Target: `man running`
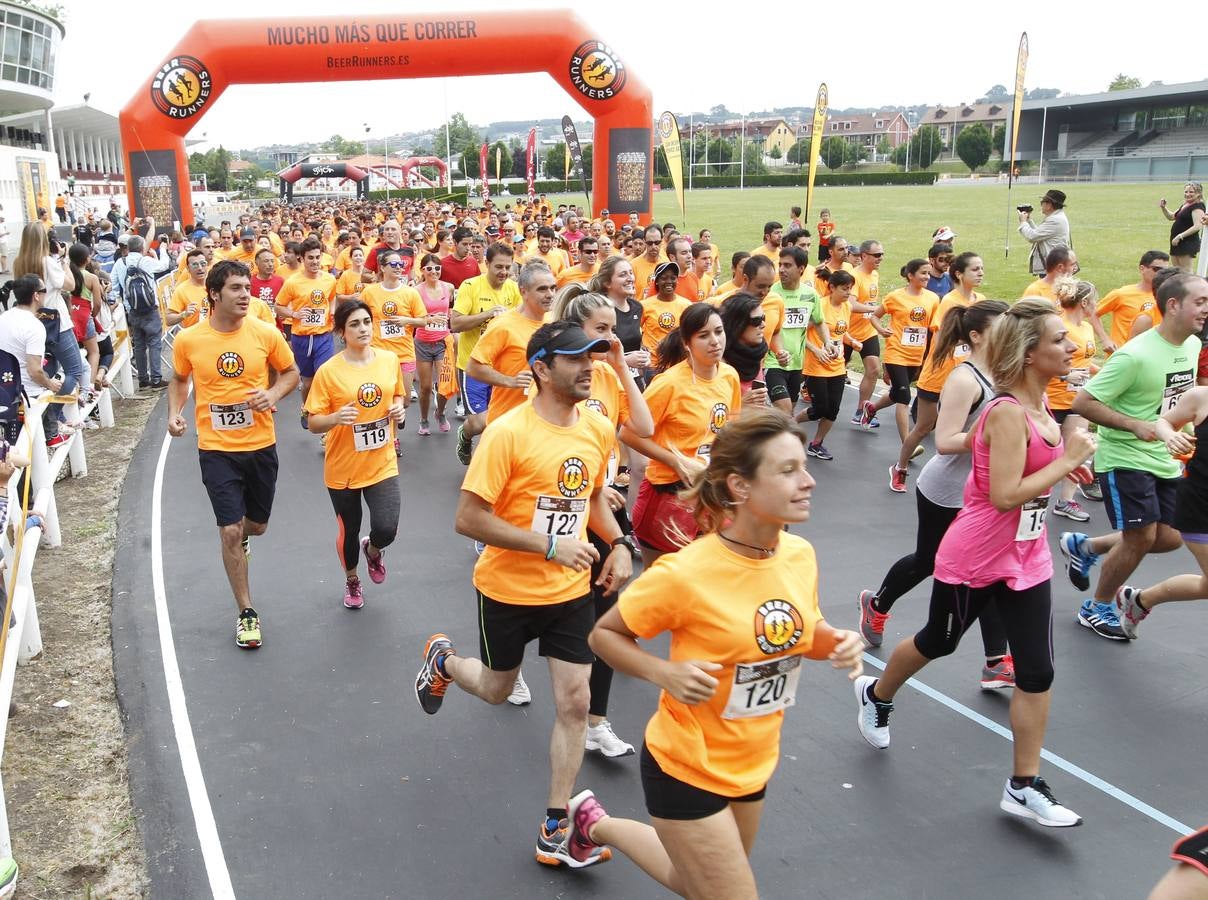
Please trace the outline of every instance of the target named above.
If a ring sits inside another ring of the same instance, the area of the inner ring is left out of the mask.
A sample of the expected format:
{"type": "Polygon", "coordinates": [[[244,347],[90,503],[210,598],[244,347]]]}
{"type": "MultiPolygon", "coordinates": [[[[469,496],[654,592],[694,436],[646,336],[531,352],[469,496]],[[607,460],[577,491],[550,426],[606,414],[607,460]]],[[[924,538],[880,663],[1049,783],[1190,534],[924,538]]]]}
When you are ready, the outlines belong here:
{"type": "Polygon", "coordinates": [[[174,376],[168,388],[168,431],[174,438],[184,435],[188,424],[183,414],[191,378],[196,391],[195,414],[202,479],[213,507],[220,536],[223,563],[239,612],[236,629],[236,645],[253,650],[263,643],[259,617],[252,604],[248,576],[251,537],[265,533],[273,504],[278,467],[274,422],[270,410],[277,401],[298,387],[299,375],[290,349],[277,329],[249,317],[250,279],[246,266],[229,260],[216,263],[205,278],[210,316],[178,334],[173,347],[174,376]],[[274,386],[266,387],[270,369],[278,373],[274,386]]]}
{"type": "Polygon", "coordinates": [[[1161,317],[1155,310],[1156,305],[1153,286],[1154,276],[1170,265],[1169,255],[1163,251],[1151,250],[1143,254],[1138,264],[1139,278],[1137,283],[1123,286],[1109,292],[1097,305],[1094,319],[1097,320],[1109,312],[1112,316],[1110,339],[1104,347],[1110,352],[1138,334],[1154,326],[1161,317]]]}
{"type": "Polygon", "coordinates": [[[1208,282],[1196,275],[1180,274],[1164,281],[1156,297],[1161,323],[1128,342],[1109,357],[1103,368],[1075,395],[1072,411],[1099,425],[1099,446],[1093,461],[1112,527],[1118,532],[1091,538],[1082,533],[1062,533],[1059,546],[1068,559],[1068,576],[1080,591],[1089,587],[1089,572],[1101,555],[1106,554],[1094,596],[1085,600],[1077,613],[1078,622],[1108,640],[1128,640],[1116,614],[1115,595],[1148,553],[1167,553],[1182,545],[1181,535],[1173,526],[1181,467],[1158,438],[1156,418],[1173,408],[1182,393],[1194,386],[1201,343],[1198,336],[1208,318],[1208,282]]]}
{"type": "Polygon", "coordinates": [[[767,221],[763,230],[763,243],[751,251],[751,255],[759,255],[764,256],[776,263],[779,258],[779,252],[781,248],[781,241],[783,234],[783,225],[775,221],[767,221]]]}
{"type": "Polygon", "coordinates": [[[631,574],[631,554],[603,494],[608,458],[615,440],[611,421],[578,405],[590,396],[593,352],[607,351],[608,341],[590,339],[580,327],[557,321],[540,327],[531,337],[525,351],[537,391],[531,403],[524,403],[491,424],[462,484],[456,519],[457,532],[488,546],[474,569],[481,659],[457,655],[449,637],[439,632],[428,639],[414,689],[422,709],[431,716],[438,712],[450,682],[493,705],[502,704],[512,690],[529,641],[538,640],[538,653],[548,659],[556,713],[550,745],[551,771],[547,803],[537,837],[536,859],[543,864],[580,867],[609,859],[601,852],[579,861],[568,853],[567,807],[584,754],[593,654],[586,641],[595,621],[589,569],[599,554],[587,539],[587,527],[612,547],[596,582],[608,592],[618,591],[631,574]]]}
{"type": "Polygon", "coordinates": [[[774,406],[790,416],[802,389],[806,332],[811,323],[819,326],[827,348],[831,347],[817,293],[803,278],[810,259],[807,252],[800,247],[790,246],[779,250],[778,283],[772,286],[762,306],[770,322],[770,308],[776,308],[777,326],[768,329],[770,351],[764,362],[768,396],[774,406]]]}
{"type": "Polygon", "coordinates": [[[472,254],[474,233],[468,228],[463,226],[455,229],[452,234],[454,245],[453,252],[440,260],[441,267],[440,280],[449,283],[455,291],[466,281],[480,274],[478,262],[472,254]]]}
{"type": "MultiPolygon", "coordinates": [[[[302,271],[286,280],[276,298],[275,313],[291,325],[291,348],[296,358],[302,381],[302,400],[304,407],[316,370],[334,354],[332,331],[336,300],[336,280],[330,273],[322,270],[323,248],[318,237],[310,236],[302,242],[302,271]]],[[[301,415],[302,430],[308,430],[308,416],[304,409],[301,415]]]]}
{"type": "MultiPolygon", "coordinates": [[[[860,354],[864,371],[860,382],[858,403],[851,421],[853,425],[861,425],[863,405],[870,400],[877,382],[881,376],[881,354],[880,337],[887,337],[888,333],[877,320],[866,314],[876,311],[880,301],[879,284],[879,269],[884,256],[883,246],[876,240],[866,240],[860,246],[860,264],[853,272],[856,282],[856,289],[851,302],[852,320],[849,330],[850,337],[861,344],[860,354]]],[[[875,416],[867,426],[873,428],[880,427],[875,416]]],[[[853,348],[847,344],[844,349],[849,360],[853,348]]]]}

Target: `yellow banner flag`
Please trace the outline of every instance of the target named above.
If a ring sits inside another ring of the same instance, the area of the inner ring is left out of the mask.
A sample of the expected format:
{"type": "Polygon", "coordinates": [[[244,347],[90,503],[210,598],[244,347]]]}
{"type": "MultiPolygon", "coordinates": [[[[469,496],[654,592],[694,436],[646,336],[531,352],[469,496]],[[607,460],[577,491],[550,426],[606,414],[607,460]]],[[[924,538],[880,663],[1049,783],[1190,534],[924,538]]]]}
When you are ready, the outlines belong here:
{"type": "Polygon", "coordinates": [[[675,115],[669,111],[664,111],[658,119],[657,130],[681,211],[681,215],[686,228],[686,209],[682,149],[679,125],[675,115]]]}
{"type": "Polygon", "coordinates": [[[828,105],[828,89],[826,83],[820,83],[816,99],[812,124],[810,148],[808,163],[807,189],[803,217],[803,222],[809,222],[810,208],[820,154],[821,145],[824,132],[828,105]]]}
{"type": "Polygon", "coordinates": [[[1025,31],[1021,36],[1017,59],[1014,99],[1012,117],[1011,143],[1008,173],[1008,185],[1012,183],[1014,177],[1020,118],[1025,91],[1024,87],[1026,68],[1028,56],[1028,39],[1025,31]]]}
{"type": "Polygon", "coordinates": [[[502,146],[497,145],[495,149],[495,178],[496,186],[500,185],[501,175],[501,156],[502,146]]]}

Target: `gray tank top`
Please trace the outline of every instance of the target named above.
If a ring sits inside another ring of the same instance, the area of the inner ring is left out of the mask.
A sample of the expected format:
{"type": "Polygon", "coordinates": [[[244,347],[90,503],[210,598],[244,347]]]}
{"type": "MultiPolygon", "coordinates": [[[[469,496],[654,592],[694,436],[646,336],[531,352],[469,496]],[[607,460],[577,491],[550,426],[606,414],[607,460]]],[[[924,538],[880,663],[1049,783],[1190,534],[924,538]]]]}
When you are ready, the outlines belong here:
{"type": "MultiPolygon", "coordinates": [[[[963,494],[965,485],[971,471],[972,458],[970,453],[944,455],[936,453],[926,464],[919,475],[916,485],[918,490],[931,502],[944,508],[957,509],[963,506],[963,494]]],[[[981,387],[981,396],[971,408],[965,422],[964,431],[969,431],[977,421],[982,405],[994,396],[993,386],[985,376],[970,362],[966,360],[959,367],[968,367],[981,387]]]]}

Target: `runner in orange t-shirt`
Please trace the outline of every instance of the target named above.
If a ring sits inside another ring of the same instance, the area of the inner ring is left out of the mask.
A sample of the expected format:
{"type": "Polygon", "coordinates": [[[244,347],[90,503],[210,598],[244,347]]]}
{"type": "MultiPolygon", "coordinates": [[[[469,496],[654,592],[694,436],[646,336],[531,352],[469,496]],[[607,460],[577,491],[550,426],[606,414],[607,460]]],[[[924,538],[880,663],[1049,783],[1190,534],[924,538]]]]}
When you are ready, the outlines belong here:
{"type": "Polygon", "coordinates": [[[364,553],[371,581],[381,584],[387,576],[382,552],[396,539],[400,506],[397,459],[392,449],[393,426],[401,425],[405,417],[404,386],[394,352],[373,347],[374,327],[372,310],[361,300],[343,302],[335,314],[334,329],[344,340],[345,350],[329,359],[317,372],[306,404],[310,432],[329,436],[325,445],[324,479],[338,521],[337,546],[346,581],[343,603],[347,609],[361,609],[364,603],[358,571],[359,553],[364,553]],[[361,538],[362,498],[369,510],[370,527],[368,536],[361,538]]]}
{"type": "Polygon", "coordinates": [[[206,284],[211,312],[207,320],[179,333],[173,345],[174,376],[168,386],[168,433],[180,438],[189,426],[183,414],[191,379],[195,390],[195,414],[202,479],[211,500],[220,537],[224,567],[239,611],[235,641],[240,648],[255,649],[262,641],[259,617],[252,605],[248,577],[249,538],[265,533],[273,504],[278,466],[272,406],[298,386],[299,376],[292,353],[279,330],[247,317],[251,280],[245,265],[221,261],[208,272],[206,284]],[[268,387],[269,369],[279,373],[275,385],[268,387]]]}
{"type": "MultiPolygon", "coordinates": [[[[856,280],[855,291],[850,301],[853,315],[849,331],[853,339],[861,343],[859,352],[863,366],[863,375],[859,383],[858,405],[851,421],[853,425],[862,425],[862,412],[865,403],[869,401],[882,372],[881,353],[881,341],[889,335],[872,314],[878,307],[880,299],[879,269],[884,257],[883,245],[875,240],[866,240],[859,246],[859,264],[852,273],[856,280]]],[[[845,360],[850,361],[853,349],[848,345],[845,349],[845,360]]],[[[879,424],[875,417],[865,427],[878,428],[879,424]]]]}
{"type": "Polygon", "coordinates": [[[673,893],[694,897],[756,898],[758,889],[749,857],[759,827],[765,793],[780,757],[779,744],[785,710],[796,702],[803,658],[831,661],[832,667],[849,669],[849,680],[861,676],[863,641],[856,632],[835,630],[823,620],[818,603],[818,564],[811,544],[783,529],[809,519],[809,500],[815,481],[806,469],[803,435],[784,413],[770,409],[746,415],[725,427],[714,444],[714,453],[700,483],[686,496],[706,535],[647,569],[592,631],[591,646],[598,655],[622,672],[659,683],[663,687],[642,748],[642,781],[651,825],[610,817],[589,789],[569,799],[569,852],[574,859],[592,859],[611,844],[673,893]],[[638,645],[666,632],[671,636],[667,660],[638,645]]]}
{"type": "Polygon", "coordinates": [[[539,327],[524,349],[537,395],[489,424],[463,482],[455,521],[458,532],[487,546],[473,570],[481,659],[456,654],[452,641],[443,633],[432,634],[425,647],[423,664],[415,680],[415,692],[422,709],[431,716],[439,711],[449,684],[456,682],[464,691],[495,705],[503,702],[513,689],[529,641],[538,640],[538,652],[548,658],[556,713],[550,745],[551,770],[547,804],[537,836],[536,859],[543,864],[580,867],[608,860],[606,852],[571,857],[567,851],[566,805],[582,762],[592,655],[586,639],[595,620],[589,570],[600,554],[586,539],[589,526],[610,548],[596,582],[610,593],[619,590],[632,572],[631,555],[603,493],[609,454],[615,440],[612,422],[580,404],[590,396],[593,366],[591,353],[607,350],[608,341],[590,339],[581,329],[563,321],[539,327]]]}
{"type": "MultiPolygon", "coordinates": [[[[291,323],[291,348],[295,354],[302,379],[302,399],[304,404],[315,372],[334,352],[331,324],[336,304],[336,280],[327,272],[322,270],[322,245],[316,237],[309,237],[301,244],[303,271],[287,279],[276,299],[275,313],[291,323]]],[[[301,416],[303,429],[307,427],[305,410],[301,416]]]]}
{"type": "MultiPolygon", "coordinates": [[[[657,366],[655,350],[660,342],[679,327],[681,316],[694,303],[676,293],[679,276],[678,265],[674,262],[663,262],[658,265],[653,275],[656,294],[642,301],[643,309],[641,323],[643,348],[652,354],[651,366],[657,366]]],[[[647,372],[649,378],[654,372],[647,372]]]]}

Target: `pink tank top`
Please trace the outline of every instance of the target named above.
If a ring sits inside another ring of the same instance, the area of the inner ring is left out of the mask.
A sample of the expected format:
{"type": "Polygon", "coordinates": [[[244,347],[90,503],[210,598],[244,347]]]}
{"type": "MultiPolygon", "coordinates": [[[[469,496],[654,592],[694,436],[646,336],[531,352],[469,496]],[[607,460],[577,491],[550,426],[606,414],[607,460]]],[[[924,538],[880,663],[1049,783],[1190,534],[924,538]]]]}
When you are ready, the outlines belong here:
{"type": "Polygon", "coordinates": [[[421,327],[416,330],[415,335],[417,339],[427,342],[441,342],[449,332],[447,326],[450,299],[448,291],[443,282],[438,286],[439,296],[434,299],[428,296],[426,285],[422,284],[417,285],[417,290],[429,315],[443,316],[446,327],[440,328],[421,327]]]}
{"type": "MultiPolygon", "coordinates": [[[[1001,396],[988,403],[976,426],[972,452],[972,468],[964,489],[963,506],[942,540],[936,557],[934,577],[945,584],[965,584],[978,589],[1002,580],[1012,590],[1021,591],[1050,579],[1054,570],[1045,525],[1049,492],[1007,512],[999,512],[989,499],[990,450],[982,435],[987,416],[1000,403],[1019,403],[1013,396],[1001,396]]],[[[1063,443],[1059,440],[1056,446],[1048,445],[1029,417],[1029,432],[1024,470],[1025,476],[1040,470],[1063,454],[1063,443]]]]}

